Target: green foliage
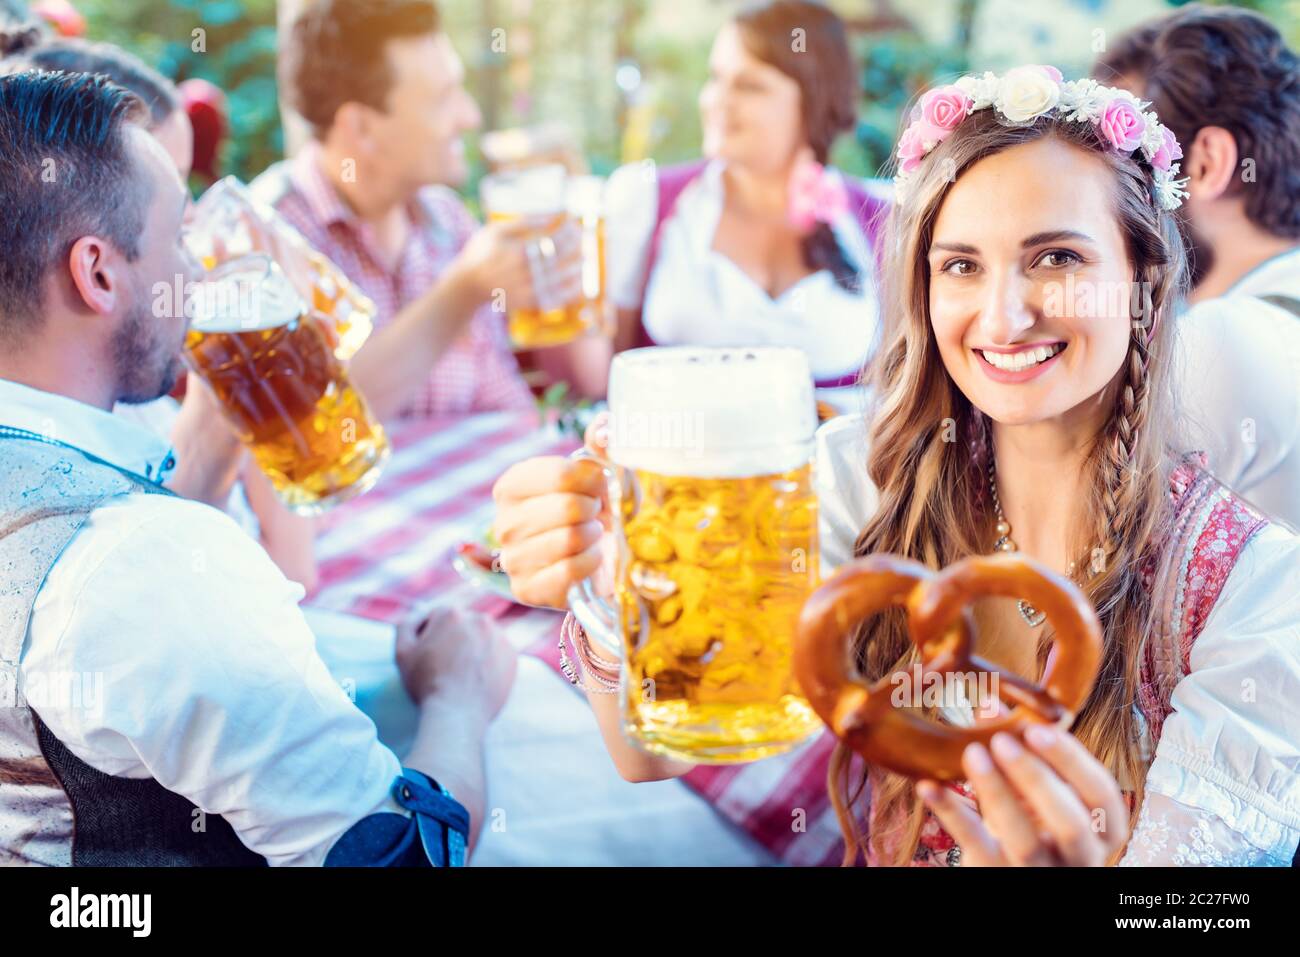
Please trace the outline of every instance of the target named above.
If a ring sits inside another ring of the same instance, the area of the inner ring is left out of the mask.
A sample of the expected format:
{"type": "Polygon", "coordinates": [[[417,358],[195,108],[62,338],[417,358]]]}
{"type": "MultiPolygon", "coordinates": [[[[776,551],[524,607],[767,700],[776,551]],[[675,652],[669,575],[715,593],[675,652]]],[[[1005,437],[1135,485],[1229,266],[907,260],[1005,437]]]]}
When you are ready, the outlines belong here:
{"type": "Polygon", "coordinates": [[[231,130],[222,155],[222,169],[248,180],[282,156],[283,142],[277,98],[275,0],[77,0],[77,6],[87,18],[89,36],[123,45],[178,82],[193,77],[204,78],[222,89],[229,99],[231,130]]]}
{"type": "Polygon", "coordinates": [[[568,381],[559,381],[549,386],[541,396],[536,399],[536,408],[542,425],[551,425],[563,435],[571,435],[581,441],[583,437],[594,406],[590,399],[571,399],[568,394],[570,387],[568,381]]]}
{"type": "Polygon", "coordinates": [[[834,158],[838,166],[847,172],[861,176],[876,176],[888,159],[898,135],[901,120],[918,95],[939,78],[957,76],[969,69],[966,52],[955,45],[941,45],[926,41],[913,31],[895,31],[862,38],[857,45],[862,71],[863,100],[855,139],[841,142],[834,158]]]}

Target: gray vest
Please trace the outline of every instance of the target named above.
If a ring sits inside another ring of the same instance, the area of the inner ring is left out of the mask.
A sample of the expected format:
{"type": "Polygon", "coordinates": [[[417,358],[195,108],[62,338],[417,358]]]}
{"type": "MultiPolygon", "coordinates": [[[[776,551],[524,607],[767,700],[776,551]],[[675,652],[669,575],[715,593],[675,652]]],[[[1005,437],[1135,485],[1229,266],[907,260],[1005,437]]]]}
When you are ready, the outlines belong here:
{"type": "Polygon", "coordinates": [[[18,673],[34,602],[49,572],[91,513],[110,499],[133,494],[172,494],[159,486],[80,450],[0,425],[0,864],[11,863],[117,866],[146,865],[264,865],[265,860],[245,847],[223,817],[201,814],[191,802],[150,779],[131,779],[104,774],[77,758],[49,730],[18,690],[18,673]]]}

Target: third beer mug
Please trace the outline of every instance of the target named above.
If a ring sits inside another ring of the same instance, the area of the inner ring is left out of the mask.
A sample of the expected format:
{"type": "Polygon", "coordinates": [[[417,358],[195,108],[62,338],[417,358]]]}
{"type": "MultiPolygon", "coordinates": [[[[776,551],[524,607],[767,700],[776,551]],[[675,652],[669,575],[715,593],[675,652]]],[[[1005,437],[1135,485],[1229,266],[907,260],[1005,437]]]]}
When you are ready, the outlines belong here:
{"type": "Polygon", "coordinates": [[[744,762],[787,750],[819,730],[822,723],[798,689],[792,671],[792,639],[801,607],[818,582],[818,513],[813,481],[814,433],[817,425],[810,370],[802,351],[776,348],[728,349],[637,349],[615,356],[610,379],[609,479],[618,550],[615,608],[594,596],[589,580],[571,589],[570,606],[593,640],[618,653],[623,661],[622,705],[625,732],[646,750],[694,762],[744,762]]]}
{"type": "Polygon", "coordinates": [[[321,329],[338,358],[347,362],[360,348],[371,333],[376,312],[375,304],[347,279],[340,269],[315,249],[273,208],[256,200],[247,188],[233,177],[226,177],[209,188],[192,208],[187,219],[185,238],[188,248],[208,272],[247,257],[267,256],[271,258],[315,312],[321,329]]]}
{"type": "Polygon", "coordinates": [[[496,174],[485,178],[481,186],[483,204],[489,221],[528,223],[534,240],[533,273],[541,301],[536,309],[509,309],[508,328],[512,344],[519,349],[541,348],[563,344],[588,335],[609,331],[613,320],[612,306],[606,297],[605,225],[603,203],[604,180],[590,176],[569,177],[561,165],[549,165],[496,174]],[[581,233],[581,289],[577,297],[567,302],[544,301],[555,244],[553,235],[568,223],[581,233]]]}

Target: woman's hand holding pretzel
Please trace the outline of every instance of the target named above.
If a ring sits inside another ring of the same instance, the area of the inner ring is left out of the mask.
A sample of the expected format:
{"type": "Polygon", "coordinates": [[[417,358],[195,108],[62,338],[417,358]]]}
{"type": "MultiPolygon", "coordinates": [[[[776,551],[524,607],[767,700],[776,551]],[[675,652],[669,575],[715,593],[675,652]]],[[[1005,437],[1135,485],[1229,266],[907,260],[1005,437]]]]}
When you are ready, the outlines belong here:
{"type": "Polygon", "coordinates": [[[961,764],[980,806],[975,811],[951,790],[929,779],[918,782],[918,793],[962,850],[962,866],[1102,866],[1125,843],[1129,832],[1129,816],[1119,785],[1109,771],[1072,734],[1050,725],[1035,725],[1023,731],[1023,743],[1004,731],[994,736],[989,749],[978,743],[967,745],[961,764]]]}

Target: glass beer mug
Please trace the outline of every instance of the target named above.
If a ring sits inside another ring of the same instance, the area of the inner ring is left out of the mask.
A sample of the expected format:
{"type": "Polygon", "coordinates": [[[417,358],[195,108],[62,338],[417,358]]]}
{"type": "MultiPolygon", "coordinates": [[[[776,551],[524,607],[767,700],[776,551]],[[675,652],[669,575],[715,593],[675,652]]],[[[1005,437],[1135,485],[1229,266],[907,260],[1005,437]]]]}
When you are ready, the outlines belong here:
{"type": "Polygon", "coordinates": [[[647,348],[619,353],[613,360],[609,390],[610,422],[607,469],[617,554],[614,602],[595,597],[590,578],[569,590],[570,607],[593,641],[619,656],[623,665],[621,696],[624,733],[649,752],[699,763],[743,762],[786,751],[820,730],[823,725],[797,687],[792,671],[792,645],[797,617],[819,578],[818,513],[813,474],[816,416],[811,373],[803,351],[792,349],[647,348]]]}
{"type": "Polygon", "coordinates": [[[542,165],[486,176],[481,185],[482,202],[489,221],[528,221],[538,251],[534,260],[534,277],[540,292],[545,292],[547,261],[555,248],[551,237],[568,222],[581,231],[581,290],[576,300],[564,303],[543,301],[536,309],[510,309],[508,315],[508,330],[512,344],[518,349],[541,348],[564,344],[591,334],[609,334],[613,324],[613,307],[606,294],[604,179],[592,176],[569,176],[562,165],[542,165]]]}
{"type": "Polygon", "coordinates": [[[249,255],[215,268],[201,286],[185,346],[186,364],[214,390],[224,413],[288,509],[310,516],[368,490],[376,482],[391,451],[385,433],[348,377],[316,319],[278,266],[266,255],[249,255]]]}
{"type": "Polygon", "coordinates": [[[353,285],[336,265],[318,251],[273,208],[257,201],[235,177],[226,177],[209,188],[190,211],[185,228],[185,244],[208,271],[248,256],[264,255],[270,257],[317,314],[321,329],[339,360],[351,359],[371,333],[377,309],[372,301],[353,285]]]}

